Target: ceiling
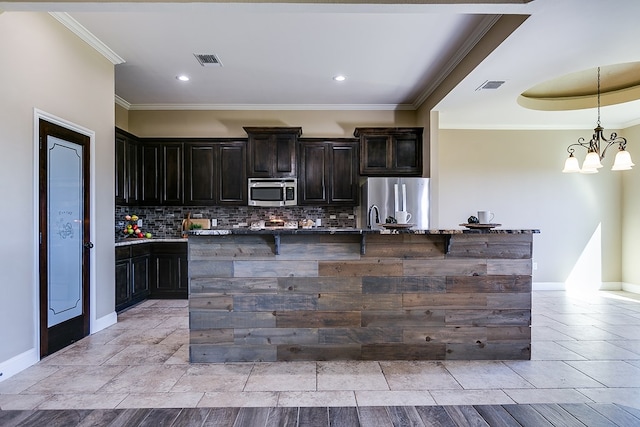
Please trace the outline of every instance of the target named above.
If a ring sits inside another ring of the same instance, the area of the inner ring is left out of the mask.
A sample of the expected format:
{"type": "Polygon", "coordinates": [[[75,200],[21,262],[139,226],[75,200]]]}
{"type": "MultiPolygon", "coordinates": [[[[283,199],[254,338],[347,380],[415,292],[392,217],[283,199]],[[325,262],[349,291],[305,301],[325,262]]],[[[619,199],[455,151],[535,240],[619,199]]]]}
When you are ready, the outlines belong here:
{"type": "MultiPolygon", "coordinates": [[[[544,111],[524,108],[517,102],[520,94],[551,80],[573,81],[565,75],[582,72],[595,74],[595,67],[640,61],[640,24],[640,2],[636,0],[602,0],[408,0],[403,5],[391,0],[373,0],[371,4],[343,4],[328,0],[301,0],[297,3],[233,2],[111,2],[50,2],[0,1],[0,9],[49,11],[89,42],[101,49],[116,65],[116,94],[120,103],[131,109],[262,109],[281,110],[416,109],[427,99],[439,111],[441,128],[546,129],[590,129],[596,122],[595,108],[567,111],[544,111]],[[487,58],[473,59],[474,47],[487,46],[488,35],[497,28],[500,16],[521,15],[529,17],[499,44],[492,45],[487,58]],[[193,54],[216,54],[223,66],[202,67],[193,54]],[[456,74],[469,51],[467,60],[479,63],[452,84],[447,78],[456,74]],[[505,81],[498,89],[477,89],[487,81],[505,81]],[[176,75],[189,74],[190,82],[179,82],[176,75]],[[331,78],[340,73],[348,78],[338,83],[331,78]]],[[[640,100],[602,108],[602,121],[604,128],[623,128],[640,123],[640,100]]]]}

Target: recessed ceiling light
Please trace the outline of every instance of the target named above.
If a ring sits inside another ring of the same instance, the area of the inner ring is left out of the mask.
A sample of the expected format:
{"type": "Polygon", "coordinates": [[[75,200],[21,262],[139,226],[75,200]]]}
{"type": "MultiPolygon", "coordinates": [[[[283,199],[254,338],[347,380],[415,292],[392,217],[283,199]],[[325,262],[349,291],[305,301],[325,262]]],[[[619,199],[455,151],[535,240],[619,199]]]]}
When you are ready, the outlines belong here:
{"type": "Polygon", "coordinates": [[[176,79],[180,80],[178,81],[186,82],[190,80],[189,76],[185,75],[179,75],[175,77],[177,78],[176,79]]]}
{"type": "Polygon", "coordinates": [[[341,82],[346,80],[346,76],[342,75],[337,75],[333,77],[333,80],[340,82],[341,82]]]}

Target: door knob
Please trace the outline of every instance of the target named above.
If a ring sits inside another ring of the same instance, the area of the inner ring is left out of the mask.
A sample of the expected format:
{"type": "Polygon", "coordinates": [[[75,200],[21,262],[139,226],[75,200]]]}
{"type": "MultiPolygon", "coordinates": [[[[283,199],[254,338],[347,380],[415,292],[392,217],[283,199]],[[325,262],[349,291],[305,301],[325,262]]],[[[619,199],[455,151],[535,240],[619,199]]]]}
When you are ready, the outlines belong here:
{"type": "Polygon", "coordinates": [[[83,245],[85,249],[90,249],[94,247],[94,244],[91,242],[85,242],[87,243],[83,243],[85,244],[83,245]]]}

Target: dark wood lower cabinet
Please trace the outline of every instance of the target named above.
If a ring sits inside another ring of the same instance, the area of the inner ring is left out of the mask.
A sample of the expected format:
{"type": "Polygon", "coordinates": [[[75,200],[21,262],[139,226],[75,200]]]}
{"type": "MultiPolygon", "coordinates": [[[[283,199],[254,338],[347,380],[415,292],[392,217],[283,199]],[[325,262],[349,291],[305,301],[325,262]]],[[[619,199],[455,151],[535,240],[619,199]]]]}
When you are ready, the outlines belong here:
{"type": "Polygon", "coordinates": [[[139,256],[131,258],[131,267],[132,271],[131,276],[132,279],[131,284],[131,298],[136,301],[146,298],[149,294],[149,254],[143,256],[139,256]]]}
{"type": "Polygon", "coordinates": [[[188,299],[187,242],[145,242],[116,247],[115,278],[115,311],[119,312],[148,298],[161,299],[188,299]]]}
{"type": "Polygon", "coordinates": [[[188,299],[188,276],[187,253],[187,242],[168,242],[166,243],[152,243],[151,266],[151,273],[150,298],[159,299],[188,299]]]}
{"type": "Polygon", "coordinates": [[[116,247],[115,284],[116,293],[115,298],[115,307],[116,311],[120,311],[145,299],[149,296],[149,263],[150,257],[149,246],[146,244],[138,244],[136,245],[116,247]]]}
{"type": "Polygon", "coordinates": [[[131,272],[130,261],[128,258],[124,260],[116,260],[115,269],[115,307],[116,311],[120,311],[132,304],[131,299],[130,272],[131,272]]]}

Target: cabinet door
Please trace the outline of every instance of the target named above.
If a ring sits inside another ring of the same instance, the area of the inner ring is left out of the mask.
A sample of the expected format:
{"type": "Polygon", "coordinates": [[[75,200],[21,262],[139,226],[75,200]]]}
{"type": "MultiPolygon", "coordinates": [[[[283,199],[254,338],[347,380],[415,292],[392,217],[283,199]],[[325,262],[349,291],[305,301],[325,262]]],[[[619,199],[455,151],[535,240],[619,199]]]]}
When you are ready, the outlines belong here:
{"type": "Polygon", "coordinates": [[[360,173],[364,176],[422,176],[423,155],[422,150],[422,128],[356,128],[354,135],[360,137],[360,173]]]}
{"type": "Polygon", "coordinates": [[[392,163],[391,168],[399,174],[403,175],[408,174],[422,174],[422,140],[415,134],[403,134],[395,136],[392,141],[392,163]]]}
{"type": "Polygon", "coordinates": [[[285,134],[283,135],[275,135],[273,143],[275,147],[275,160],[274,165],[275,169],[272,174],[273,176],[280,177],[285,177],[296,176],[296,149],[297,135],[285,134]]]}
{"type": "Polygon", "coordinates": [[[274,164],[276,160],[275,149],[271,135],[251,135],[249,138],[249,174],[253,177],[272,177],[274,169],[274,164]]]}
{"type": "Polygon", "coordinates": [[[300,173],[298,179],[299,194],[298,197],[298,203],[302,205],[316,205],[329,203],[329,193],[328,189],[329,181],[328,175],[329,171],[328,163],[329,157],[329,145],[323,142],[300,142],[300,173]]]}
{"type": "Polygon", "coordinates": [[[162,168],[162,205],[181,205],[183,202],[183,148],[182,144],[163,144],[161,160],[162,168]]]}
{"type": "Polygon", "coordinates": [[[159,243],[154,245],[151,257],[152,262],[151,283],[151,298],[173,298],[184,299],[188,298],[188,278],[187,247],[186,243],[159,243]]]}
{"type": "Polygon", "coordinates": [[[208,144],[192,144],[190,143],[185,145],[185,154],[186,158],[185,167],[185,205],[214,205],[216,201],[215,186],[215,151],[216,147],[214,143],[208,144]]]}
{"type": "Polygon", "coordinates": [[[222,205],[247,205],[247,183],[246,160],[246,141],[219,143],[217,153],[217,161],[218,203],[222,205]]]}
{"type": "Polygon", "coordinates": [[[388,136],[371,136],[365,135],[362,140],[361,153],[361,174],[367,174],[384,173],[388,168],[388,154],[390,158],[389,140],[388,136]]]}
{"type": "Polygon", "coordinates": [[[130,275],[130,262],[128,258],[124,260],[116,261],[115,266],[115,309],[117,311],[125,307],[131,298],[130,275]]]}
{"type": "Polygon", "coordinates": [[[127,183],[127,204],[137,204],[140,200],[139,190],[140,172],[140,166],[139,162],[140,158],[140,149],[139,144],[135,141],[129,139],[126,149],[126,161],[127,183]]]}
{"type": "Polygon", "coordinates": [[[296,148],[301,131],[301,127],[243,127],[248,135],[248,175],[251,177],[287,177],[296,176],[296,148]]]}
{"type": "Polygon", "coordinates": [[[127,142],[126,137],[116,133],[115,142],[115,204],[126,204],[127,200],[127,142]]]}
{"type": "Polygon", "coordinates": [[[357,144],[356,142],[347,143],[330,143],[330,172],[329,176],[330,182],[330,186],[329,203],[339,205],[357,205],[358,203],[357,144]]]}
{"type": "Polygon", "coordinates": [[[146,297],[149,293],[149,255],[145,256],[137,257],[131,259],[131,298],[137,301],[146,297]]]}
{"type": "Polygon", "coordinates": [[[140,146],[140,179],[139,186],[140,196],[139,200],[140,204],[149,205],[159,205],[161,202],[161,194],[160,185],[161,181],[160,170],[160,144],[146,144],[142,143],[140,146]]]}

